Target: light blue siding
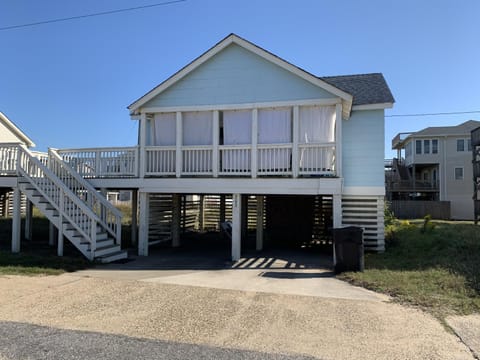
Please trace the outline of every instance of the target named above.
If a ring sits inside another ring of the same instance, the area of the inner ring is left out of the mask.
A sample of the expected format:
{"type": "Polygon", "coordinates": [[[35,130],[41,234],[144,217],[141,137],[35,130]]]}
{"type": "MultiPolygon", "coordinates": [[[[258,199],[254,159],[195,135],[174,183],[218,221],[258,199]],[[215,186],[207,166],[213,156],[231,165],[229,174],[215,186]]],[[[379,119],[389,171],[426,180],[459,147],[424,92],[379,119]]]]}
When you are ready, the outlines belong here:
{"type": "Polygon", "coordinates": [[[370,111],[353,111],[349,120],[343,121],[343,166],[344,186],[361,186],[384,187],[384,110],[372,110],[370,111]]]}
{"type": "Polygon", "coordinates": [[[169,88],[145,104],[145,107],[180,106],[213,105],[296,100],[307,99],[322,99],[335,98],[336,96],[304,80],[284,69],[237,45],[232,44],[205,63],[201,65],[169,88]]]}

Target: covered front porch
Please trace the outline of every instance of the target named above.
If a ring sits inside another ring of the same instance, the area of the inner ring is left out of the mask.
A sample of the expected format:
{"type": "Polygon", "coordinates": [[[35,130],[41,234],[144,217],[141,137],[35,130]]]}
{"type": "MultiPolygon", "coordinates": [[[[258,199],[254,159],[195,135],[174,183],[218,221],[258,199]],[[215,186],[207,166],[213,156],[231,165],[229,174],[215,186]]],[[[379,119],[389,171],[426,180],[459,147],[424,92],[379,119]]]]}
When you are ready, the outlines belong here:
{"type": "Polygon", "coordinates": [[[135,178],[174,177],[178,178],[199,177],[219,178],[226,177],[245,177],[249,178],[266,177],[341,177],[341,127],[342,106],[338,103],[320,102],[316,101],[311,104],[303,102],[299,105],[288,103],[271,104],[271,107],[237,105],[233,108],[218,107],[211,110],[193,111],[160,109],[156,112],[142,113],[140,117],[138,146],[127,147],[77,149],[62,149],[58,151],[62,158],[83,176],[89,178],[135,178]]]}

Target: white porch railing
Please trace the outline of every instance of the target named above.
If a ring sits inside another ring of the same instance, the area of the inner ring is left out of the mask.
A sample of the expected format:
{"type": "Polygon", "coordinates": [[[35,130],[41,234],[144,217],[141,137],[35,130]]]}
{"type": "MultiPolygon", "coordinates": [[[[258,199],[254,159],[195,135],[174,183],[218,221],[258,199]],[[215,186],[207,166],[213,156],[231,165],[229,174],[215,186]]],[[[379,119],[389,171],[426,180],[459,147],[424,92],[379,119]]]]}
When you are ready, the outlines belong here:
{"type": "Polygon", "coordinates": [[[138,177],[138,147],[116,147],[114,148],[102,148],[80,149],[67,149],[57,150],[58,154],[62,157],[63,161],[69,164],[73,169],[84,177],[138,177]]]}
{"type": "Polygon", "coordinates": [[[316,144],[299,144],[299,174],[304,175],[335,175],[335,143],[316,144]]]}
{"type": "Polygon", "coordinates": [[[220,159],[219,174],[223,176],[234,175],[251,175],[251,152],[252,150],[250,145],[223,145],[219,147],[220,156],[219,159],[220,159]]]}
{"type": "Polygon", "coordinates": [[[335,156],[336,142],[328,143],[288,144],[226,145],[220,145],[216,147],[212,145],[186,146],[148,146],[144,148],[144,163],[141,167],[140,152],[138,147],[120,148],[80,149],[58,150],[60,157],[84,177],[122,177],[189,176],[310,176],[336,176],[335,156]],[[143,174],[140,174],[140,168],[143,168],[143,174]]]}
{"type": "Polygon", "coordinates": [[[18,153],[18,148],[19,144],[15,143],[2,143],[0,146],[0,176],[16,176],[17,161],[18,153]]]}
{"type": "MultiPolygon", "coordinates": [[[[21,144],[19,143],[0,143],[0,176],[16,176],[17,164],[18,153],[18,149],[21,144]]],[[[31,155],[36,158],[44,165],[46,165],[48,161],[48,154],[46,153],[35,151],[30,151],[31,155]]]]}
{"type": "Polygon", "coordinates": [[[103,196],[99,194],[95,188],[79,174],[74,171],[68,164],[64,162],[58,153],[54,150],[50,149],[48,156],[49,165],[48,163],[49,170],[53,172],[63,183],[67,188],[87,205],[98,217],[98,222],[115,240],[116,244],[121,245],[121,220],[122,216],[121,212],[117,209],[103,196]]]}

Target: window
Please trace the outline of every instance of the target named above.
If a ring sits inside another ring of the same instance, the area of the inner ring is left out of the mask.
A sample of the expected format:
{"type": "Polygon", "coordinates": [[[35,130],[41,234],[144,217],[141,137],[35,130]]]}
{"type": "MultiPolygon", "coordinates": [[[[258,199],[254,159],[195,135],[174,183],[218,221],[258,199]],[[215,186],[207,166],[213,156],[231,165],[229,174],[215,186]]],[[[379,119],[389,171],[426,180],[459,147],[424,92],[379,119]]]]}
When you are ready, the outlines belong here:
{"type": "Polygon", "coordinates": [[[416,154],[421,154],[422,152],[422,141],[420,140],[416,140],[416,154]]]}
{"type": "Polygon", "coordinates": [[[457,152],[461,152],[465,151],[465,148],[464,139],[457,139],[457,152]]]}
{"type": "Polygon", "coordinates": [[[467,149],[468,151],[472,151],[471,139],[468,139],[467,142],[467,149]]]}
{"type": "Polygon", "coordinates": [[[437,154],[438,152],[438,139],[433,139],[432,142],[432,154],[437,154]]]}
{"type": "Polygon", "coordinates": [[[463,171],[464,171],[463,167],[455,167],[454,171],[455,173],[455,180],[463,180],[464,175],[463,171]]]}
{"type": "Polygon", "coordinates": [[[424,154],[429,154],[430,152],[430,140],[424,140],[423,144],[424,146],[424,154]]]}
{"type": "Polygon", "coordinates": [[[405,151],[405,157],[410,157],[412,154],[412,146],[413,144],[414,143],[410,142],[406,144],[405,151]]]}

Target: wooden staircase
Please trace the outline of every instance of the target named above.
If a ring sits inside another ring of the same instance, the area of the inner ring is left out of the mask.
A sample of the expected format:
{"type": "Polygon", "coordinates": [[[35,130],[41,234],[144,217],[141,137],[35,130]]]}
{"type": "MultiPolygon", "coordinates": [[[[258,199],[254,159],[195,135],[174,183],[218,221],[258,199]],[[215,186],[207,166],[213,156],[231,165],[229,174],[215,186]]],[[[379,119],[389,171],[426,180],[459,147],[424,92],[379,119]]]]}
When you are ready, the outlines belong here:
{"type": "Polygon", "coordinates": [[[59,239],[67,238],[81,253],[89,259],[106,263],[126,258],[128,252],[121,250],[121,213],[101,195],[84,179],[59,157],[54,150],[49,151],[48,166],[45,165],[32,155],[25,147],[19,146],[17,171],[19,188],[26,196],[57,228],[60,234],[59,239]]]}

